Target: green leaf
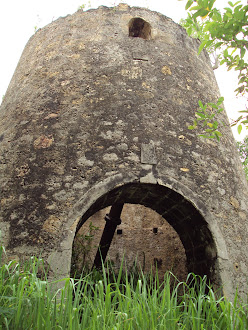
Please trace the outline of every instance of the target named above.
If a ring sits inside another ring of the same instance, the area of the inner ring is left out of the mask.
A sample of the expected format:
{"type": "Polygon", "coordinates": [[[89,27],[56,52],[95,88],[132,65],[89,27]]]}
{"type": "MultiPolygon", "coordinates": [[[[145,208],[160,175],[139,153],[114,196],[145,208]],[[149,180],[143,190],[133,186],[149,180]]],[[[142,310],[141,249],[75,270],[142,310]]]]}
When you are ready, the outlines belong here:
{"type": "Polygon", "coordinates": [[[232,17],[229,15],[233,13],[232,12],[231,8],[227,7],[223,8],[226,10],[226,14],[230,17],[232,17]]]}
{"type": "Polygon", "coordinates": [[[239,79],[239,84],[240,84],[244,83],[247,79],[248,78],[244,76],[239,79]]]}
{"type": "Polygon", "coordinates": [[[191,10],[199,10],[203,7],[199,6],[195,6],[190,9],[191,10]]]}
{"type": "Polygon", "coordinates": [[[216,141],[220,141],[220,138],[218,133],[221,133],[217,131],[215,133],[214,131],[215,138],[218,140],[216,141]]]}
{"type": "Polygon", "coordinates": [[[242,124],[238,125],[237,132],[238,130],[238,134],[240,134],[242,130],[242,125],[240,125],[242,124]]]}
{"type": "Polygon", "coordinates": [[[219,105],[224,101],[224,97],[219,97],[217,103],[219,105]]]}
{"type": "Polygon", "coordinates": [[[218,114],[222,112],[224,109],[223,108],[219,108],[217,112],[218,114]]]}
{"type": "Polygon", "coordinates": [[[242,5],[239,5],[234,8],[234,12],[237,14],[240,13],[240,9],[242,8],[242,5]]]}
{"type": "Polygon", "coordinates": [[[209,9],[211,10],[216,0],[210,0],[208,6],[209,9]]]}
{"type": "Polygon", "coordinates": [[[202,102],[201,101],[200,99],[198,102],[198,103],[201,109],[202,108],[203,110],[204,107],[202,102]]]}
{"type": "Polygon", "coordinates": [[[213,108],[216,109],[218,109],[218,105],[214,103],[209,102],[208,105],[213,108]]]}
{"type": "Polygon", "coordinates": [[[192,32],[192,27],[189,27],[187,30],[188,37],[189,36],[191,36],[192,32]]]}
{"type": "Polygon", "coordinates": [[[215,49],[216,49],[220,47],[223,43],[224,42],[218,42],[214,45],[215,49]]]}
{"type": "Polygon", "coordinates": [[[193,18],[196,18],[200,16],[201,17],[205,17],[209,12],[209,11],[203,8],[199,9],[196,13],[193,14],[193,18]]]}
{"type": "Polygon", "coordinates": [[[218,126],[218,122],[216,121],[214,121],[213,126],[214,129],[217,129],[218,126]]]}
{"type": "Polygon", "coordinates": [[[208,41],[203,41],[199,47],[198,51],[198,55],[199,55],[205,46],[207,42],[208,41]]]}
{"type": "Polygon", "coordinates": [[[214,41],[215,40],[208,40],[206,43],[205,47],[208,47],[212,45],[214,41]]]}
{"type": "Polygon", "coordinates": [[[185,8],[185,10],[189,9],[190,6],[191,8],[192,3],[193,5],[194,0],[189,0],[186,5],[185,8]]]}
{"type": "Polygon", "coordinates": [[[245,48],[241,48],[240,50],[240,54],[241,58],[243,58],[246,52],[245,48]]]}
{"type": "Polygon", "coordinates": [[[195,114],[203,119],[205,119],[206,116],[204,116],[206,115],[200,112],[196,112],[197,113],[195,114]]]}

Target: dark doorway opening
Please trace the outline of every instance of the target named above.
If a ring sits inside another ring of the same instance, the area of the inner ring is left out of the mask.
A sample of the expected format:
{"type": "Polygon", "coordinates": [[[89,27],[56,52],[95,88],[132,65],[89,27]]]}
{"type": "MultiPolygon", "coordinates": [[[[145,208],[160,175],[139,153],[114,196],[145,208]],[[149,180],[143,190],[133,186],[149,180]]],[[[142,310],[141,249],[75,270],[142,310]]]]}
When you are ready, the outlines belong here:
{"type": "MultiPolygon", "coordinates": [[[[112,190],[105,194],[94,203],[82,217],[78,225],[74,242],[73,251],[75,248],[77,236],[86,220],[101,210],[116,203],[131,204],[139,204],[153,210],[168,222],[180,239],[184,250],[186,259],[185,264],[188,273],[192,272],[198,275],[202,276],[206,275],[210,281],[217,285],[219,285],[216,263],[217,256],[216,247],[211,233],[206,222],[198,210],[187,200],[184,197],[173,190],[163,186],[152,184],[129,183],[112,190]]],[[[150,219],[150,233],[154,239],[160,236],[160,227],[150,219]],[[155,236],[153,228],[159,228],[155,236]]],[[[134,241],[137,236],[134,231],[137,225],[132,228],[134,241]]],[[[162,258],[156,254],[152,260],[159,260],[162,258]]],[[[123,239],[125,235],[123,233],[118,239],[123,239]]],[[[119,229],[127,229],[122,224],[119,229]]],[[[164,260],[161,261],[160,266],[164,264],[164,260]]],[[[91,226],[97,227],[93,223],[91,226]]]]}
{"type": "MultiPolygon", "coordinates": [[[[113,266],[117,274],[124,257],[125,266],[128,271],[132,271],[135,265],[145,273],[149,273],[151,269],[154,273],[157,267],[159,279],[162,281],[166,271],[171,271],[180,281],[184,281],[188,274],[186,263],[186,256],[184,248],[178,234],[176,232],[161,215],[149,208],[136,204],[125,204],[121,216],[122,223],[118,227],[112,241],[108,252],[107,259],[113,266]],[[159,233],[154,235],[153,226],[156,225],[155,229],[159,229],[159,233]],[[154,262],[159,259],[161,262],[154,262]]],[[[104,215],[109,213],[110,207],[99,211],[89,218],[81,227],[75,237],[73,249],[74,258],[72,262],[76,271],[81,274],[83,269],[92,269],[93,264],[105,225],[104,215]]]]}

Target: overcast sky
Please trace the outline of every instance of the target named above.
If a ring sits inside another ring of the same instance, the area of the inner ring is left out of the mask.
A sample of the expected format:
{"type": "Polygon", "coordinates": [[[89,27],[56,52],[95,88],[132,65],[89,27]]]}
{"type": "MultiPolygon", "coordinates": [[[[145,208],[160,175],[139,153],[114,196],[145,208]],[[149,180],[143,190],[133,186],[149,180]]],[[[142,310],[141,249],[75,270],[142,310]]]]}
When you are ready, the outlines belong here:
{"type": "MultiPolygon", "coordinates": [[[[170,0],[129,0],[125,1],[97,0],[86,1],[82,0],[0,0],[0,36],[1,40],[0,63],[0,100],[5,93],[23,50],[28,40],[35,31],[36,28],[41,28],[59,17],[74,13],[81,5],[85,4],[89,7],[97,8],[99,5],[113,6],[121,2],[125,2],[132,6],[148,7],[149,9],[157,11],[171,18],[177,22],[186,15],[184,8],[186,1],[170,0]]],[[[229,117],[234,118],[238,116],[236,110],[243,110],[245,106],[244,100],[236,98],[233,91],[235,87],[235,75],[231,73],[227,73],[224,67],[215,71],[221,93],[225,98],[225,106],[228,113],[229,117]]],[[[228,0],[217,0],[216,2],[220,9],[227,5],[228,0]]],[[[234,132],[235,138],[241,139],[244,135],[238,136],[235,128],[234,132]]],[[[242,0],[242,3],[246,4],[246,0],[242,0]]]]}

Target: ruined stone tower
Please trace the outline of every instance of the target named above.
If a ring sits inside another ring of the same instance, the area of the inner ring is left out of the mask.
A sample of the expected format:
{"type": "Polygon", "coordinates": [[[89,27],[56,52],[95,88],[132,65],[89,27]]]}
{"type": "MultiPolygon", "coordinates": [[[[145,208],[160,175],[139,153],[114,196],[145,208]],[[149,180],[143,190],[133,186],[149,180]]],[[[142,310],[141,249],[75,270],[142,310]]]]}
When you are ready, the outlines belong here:
{"type": "MultiPolygon", "coordinates": [[[[57,20],[35,33],[25,48],[0,109],[0,206],[0,224],[2,239],[10,257],[23,257],[35,254],[42,256],[50,266],[50,276],[67,276],[70,272],[73,241],[76,233],[87,219],[99,210],[117,203],[140,204],[152,209],[165,218],[178,234],[185,250],[188,271],[202,275],[206,274],[212,282],[223,285],[225,294],[232,296],[237,285],[241,294],[245,292],[248,269],[248,238],[247,206],[248,190],[235,147],[231,131],[227,126],[223,137],[219,143],[198,137],[196,132],[187,129],[192,122],[198,102],[215,101],[220,95],[207,54],[203,52],[197,56],[199,42],[188,37],[185,30],[164,15],[141,8],[131,8],[123,4],[113,8],[100,7],[96,10],[82,11],[57,20]]],[[[224,113],[221,120],[228,123],[224,113]]]]}

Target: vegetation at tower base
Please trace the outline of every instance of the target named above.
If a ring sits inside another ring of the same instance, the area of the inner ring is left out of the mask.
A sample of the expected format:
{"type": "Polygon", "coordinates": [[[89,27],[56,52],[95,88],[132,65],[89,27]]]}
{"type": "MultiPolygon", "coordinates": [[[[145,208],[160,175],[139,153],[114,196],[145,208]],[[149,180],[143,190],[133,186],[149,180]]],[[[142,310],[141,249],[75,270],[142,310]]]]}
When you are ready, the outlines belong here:
{"type": "MultiPolygon", "coordinates": [[[[74,274],[78,271],[77,269],[77,265],[76,265],[79,260],[82,260],[82,265],[84,266],[81,266],[80,271],[82,274],[83,268],[89,270],[90,270],[90,266],[89,261],[87,258],[90,253],[92,249],[92,244],[96,232],[99,231],[99,227],[95,226],[90,221],[88,232],[84,234],[80,234],[75,237],[75,239],[74,243],[75,247],[72,251],[72,258],[71,273],[74,274]]],[[[93,262],[93,260],[89,260],[92,262],[93,262]]]]}
{"type": "Polygon", "coordinates": [[[90,273],[78,280],[67,278],[61,281],[64,285],[62,289],[54,290],[55,282],[51,283],[47,280],[42,260],[34,257],[22,265],[13,260],[6,265],[2,260],[4,249],[1,245],[0,250],[0,329],[35,329],[39,330],[62,329],[68,329],[72,330],[83,329],[188,329],[196,330],[201,329],[247,329],[248,325],[247,312],[248,312],[247,303],[240,301],[236,295],[233,303],[224,297],[220,297],[207,283],[206,278],[201,278],[190,273],[186,282],[175,282],[174,287],[169,286],[174,275],[166,273],[163,281],[160,284],[156,276],[145,276],[141,272],[137,279],[127,273],[121,268],[119,274],[111,279],[111,271],[108,267],[96,274],[90,273]]]}
{"type": "MultiPolygon", "coordinates": [[[[219,61],[221,65],[225,64],[228,70],[235,69],[238,73],[238,86],[235,90],[237,94],[247,97],[248,93],[248,68],[247,57],[248,43],[247,39],[248,35],[248,5],[242,5],[240,1],[233,3],[228,0],[228,6],[224,8],[223,13],[214,6],[216,0],[188,0],[185,7],[188,12],[188,16],[186,20],[182,21],[182,24],[186,29],[189,35],[200,39],[202,43],[199,48],[199,54],[205,47],[211,54],[215,54],[215,62],[219,61]]],[[[220,134],[218,130],[222,123],[217,121],[215,117],[208,113],[203,113],[199,122],[199,114],[196,114],[197,119],[190,128],[195,128],[199,126],[205,132],[202,136],[219,139],[220,134]]],[[[243,126],[248,129],[248,110],[239,110],[240,116],[231,125],[238,125],[238,132],[240,133],[243,126]]],[[[211,112],[218,115],[218,106],[211,106],[211,112]]]]}

